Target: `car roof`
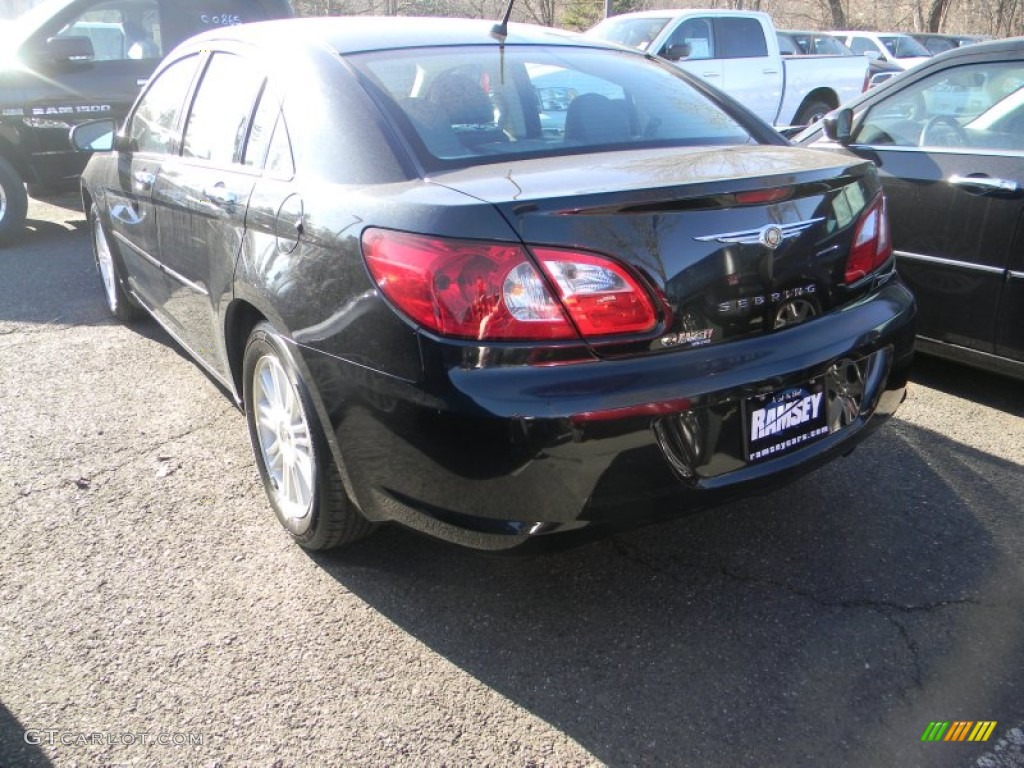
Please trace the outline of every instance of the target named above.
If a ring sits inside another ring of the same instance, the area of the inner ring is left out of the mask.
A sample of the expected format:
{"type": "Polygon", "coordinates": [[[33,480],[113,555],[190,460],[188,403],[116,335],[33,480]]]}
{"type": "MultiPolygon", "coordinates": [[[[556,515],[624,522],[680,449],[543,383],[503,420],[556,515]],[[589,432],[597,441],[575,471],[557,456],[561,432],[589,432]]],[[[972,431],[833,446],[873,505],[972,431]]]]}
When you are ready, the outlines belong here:
{"type": "Polygon", "coordinates": [[[718,17],[730,16],[753,17],[766,17],[770,15],[762,11],[751,11],[728,9],[686,8],[668,9],[637,11],[616,14],[601,21],[625,18],[671,18],[682,14],[693,15],[708,14],[718,17]]]}
{"type": "Polygon", "coordinates": [[[968,46],[955,48],[936,55],[932,60],[946,61],[951,58],[958,58],[984,55],[988,53],[1013,52],[1024,54],[1024,37],[1016,37],[978,42],[968,46]]]}
{"type": "MultiPolygon", "coordinates": [[[[193,38],[192,42],[231,40],[272,47],[291,47],[296,43],[301,47],[316,46],[330,49],[342,55],[375,51],[440,46],[483,45],[498,45],[500,40],[491,34],[496,20],[413,17],[329,17],[289,19],[246,24],[211,30],[193,38]]],[[[508,45],[562,45],[622,49],[618,46],[584,37],[578,34],[535,25],[510,23],[504,43],[508,45]]]]}

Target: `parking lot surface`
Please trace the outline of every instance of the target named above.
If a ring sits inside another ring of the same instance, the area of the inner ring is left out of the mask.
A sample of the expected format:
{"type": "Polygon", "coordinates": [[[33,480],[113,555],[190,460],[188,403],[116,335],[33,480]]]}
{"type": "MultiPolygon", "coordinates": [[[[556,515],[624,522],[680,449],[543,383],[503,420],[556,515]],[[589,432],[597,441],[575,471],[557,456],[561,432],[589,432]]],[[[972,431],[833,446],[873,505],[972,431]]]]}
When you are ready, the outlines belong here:
{"type": "Polygon", "coordinates": [[[69,198],[64,206],[33,203],[27,236],[0,254],[0,766],[186,765],[209,766],[375,765],[1024,766],[1024,399],[1021,383],[938,362],[919,359],[909,396],[897,418],[850,455],[770,495],[568,550],[517,559],[483,557],[391,527],[348,549],[311,556],[292,544],[273,516],[254,470],[243,415],[152,320],[128,329],[108,319],[83,217],[69,198]],[[920,740],[932,721],[997,722],[984,743],[920,740]]]}

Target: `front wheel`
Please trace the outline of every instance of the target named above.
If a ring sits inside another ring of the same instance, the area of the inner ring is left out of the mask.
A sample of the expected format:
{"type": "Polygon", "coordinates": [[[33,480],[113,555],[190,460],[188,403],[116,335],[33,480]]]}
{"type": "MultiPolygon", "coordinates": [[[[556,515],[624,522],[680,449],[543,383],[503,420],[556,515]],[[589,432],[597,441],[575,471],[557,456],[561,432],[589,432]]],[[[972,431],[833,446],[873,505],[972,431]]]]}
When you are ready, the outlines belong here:
{"type": "Polygon", "coordinates": [[[125,290],[119,262],[111,248],[97,207],[94,203],[90,208],[88,216],[92,232],[92,242],[95,261],[101,279],[108,308],[117,319],[126,324],[130,324],[139,318],[139,310],[125,290]]]}
{"type": "Polygon", "coordinates": [[[325,549],[360,539],[372,530],[372,526],[349,501],[306,386],[285,342],[268,322],[256,326],[249,338],[243,360],[243,395],[249,433],[256,461],[267,495],[280,522],[300,546],[313,550],[325,549]]]}
{"type": "Polygon", "coordinates": [[[27,195],[23,180],[17,169],[4,158],[0,156],[0,244],[8,242],[21,234],[24,229],[27,213],[27,195]]]}

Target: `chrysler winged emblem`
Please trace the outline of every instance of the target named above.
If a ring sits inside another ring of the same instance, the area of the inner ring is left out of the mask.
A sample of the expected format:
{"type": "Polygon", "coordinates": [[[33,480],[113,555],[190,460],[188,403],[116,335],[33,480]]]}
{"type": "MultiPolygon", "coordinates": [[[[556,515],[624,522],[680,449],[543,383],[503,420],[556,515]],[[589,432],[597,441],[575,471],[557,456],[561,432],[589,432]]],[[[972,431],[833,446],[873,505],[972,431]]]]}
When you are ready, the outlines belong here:
{"type": "Polygon", "coordinates": [[[760,244],[771,250],[775,250],[784,240],[794,237],[814,225],[824,220],[824,216],[804,221],[787,224],[769,224],[761,228],[696,237],[695,240],[706,242],[716,242],[734,244],[760,244]]]}

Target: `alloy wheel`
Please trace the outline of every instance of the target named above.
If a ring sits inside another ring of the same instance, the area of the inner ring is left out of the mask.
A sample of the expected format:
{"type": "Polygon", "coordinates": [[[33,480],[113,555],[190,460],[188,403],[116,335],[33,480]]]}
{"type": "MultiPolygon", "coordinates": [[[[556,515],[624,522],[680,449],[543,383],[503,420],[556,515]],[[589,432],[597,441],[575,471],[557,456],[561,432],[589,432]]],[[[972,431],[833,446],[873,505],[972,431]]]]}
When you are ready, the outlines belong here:
{"type": "Polygon", "coordinates": [[[93,233],[95,248],[96,260],[103,284],[108,305],[112,313],[117,313],[117,301],[116,279],[112,255],[100,220],[97,216],[93,222],[93,233]]]}
{"type": "Polygon", "coordinates": [[[295,520],[302,520],[310,514],[315,486],[315,461],[310,428],[299,394],[281,363],[275,356],[265,355],[256,362],[253,374],[252,389],[256,431],[265,466],[280,508],[285,517],[295,520]]]}

